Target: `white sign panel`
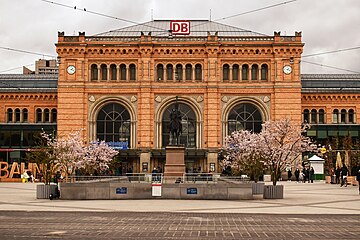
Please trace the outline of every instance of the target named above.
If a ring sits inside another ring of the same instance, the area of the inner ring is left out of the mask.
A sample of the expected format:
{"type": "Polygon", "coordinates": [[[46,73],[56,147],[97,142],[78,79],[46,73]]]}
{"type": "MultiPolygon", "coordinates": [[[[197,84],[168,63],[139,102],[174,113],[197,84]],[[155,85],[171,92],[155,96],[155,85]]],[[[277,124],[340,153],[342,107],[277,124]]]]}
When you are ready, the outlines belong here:
{"type": "Polygon", "coordinates": [[[174,21],[170,21],[170,30],[173,35],[189,35],[190,33],[190,21],[184,20],[172,20],[174,21]]]}

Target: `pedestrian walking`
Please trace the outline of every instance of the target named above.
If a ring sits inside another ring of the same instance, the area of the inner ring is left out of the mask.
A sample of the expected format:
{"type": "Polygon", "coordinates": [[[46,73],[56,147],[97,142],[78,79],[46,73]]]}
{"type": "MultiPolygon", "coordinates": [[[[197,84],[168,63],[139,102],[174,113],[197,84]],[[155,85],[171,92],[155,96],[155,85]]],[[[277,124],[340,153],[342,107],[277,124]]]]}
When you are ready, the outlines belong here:
{"type": "Polygon", "coordinates": [[[336,171],[335,169],[335,174],[336,180],[335,178],[335,183],[338,184],[340,183],[340,172],[341,172],[339,167],[337,167],[336,171]]]}
{"type": "Polygon", "coordinates": [[[299,182],[300,178],[299,180],[300,174],[300,172],[298,168],[295,170],[296,183],[297,182],[299,182]]]}
{"type": "Polygon", "coordinates": [[[348,169],[344,163],[343,166],[341,169],[341,188],[344,184],[346,188],[347,186],[347,181],[348,169]]]}
{"type": "Polygon", "coordinates": [[[310,181],[309,182],[313,183],[315,176],[314,170],[313,167],[311,167],[309,173],[309,177],[310,181]]]}
{"type": "Polygon", "coordinates": [[[288,181],[291,181],[292,173],[290,168],[287,173],[288,175],[288,181]]]}

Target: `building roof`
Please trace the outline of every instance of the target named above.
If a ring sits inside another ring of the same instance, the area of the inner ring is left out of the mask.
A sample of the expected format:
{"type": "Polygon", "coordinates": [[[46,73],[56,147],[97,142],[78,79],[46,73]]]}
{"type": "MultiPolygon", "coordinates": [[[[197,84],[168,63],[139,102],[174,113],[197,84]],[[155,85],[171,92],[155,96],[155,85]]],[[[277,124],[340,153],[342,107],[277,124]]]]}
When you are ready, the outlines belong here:
{"type": "Polygon", "coordinates": [[[18,91],[25,92],[57,92],[58,74],[0,74],[0,91],[3,92],[20,92],[18,91]]]}
{"type": "MultiPolygon", "coordinates": [[[[190,20],[190,35],[186,35],[186,37],[206,37],[209,33],[213,35],[217,32],[218,36],[241,36],[264,37],[268,37],[267,35],[236,27],[223,24],[207,20],[190,20]]],[[[170,32],[169,33],[170,25],[170,20],[155,20],[148,22],[139,24],[127,27],[117,29],[106,32],[100,33],[93,36],[94,37],[125,37],[134,36],[139,37],[142,33],[148,36],[150,32],[152,36],[160,36],[168,37],[170,32]]]]}
{"type": "Polygon", "coordinates": [[[349,92],[360,92],[360,74],[301,74],[302,90],[303,93],[320,92],[337,92],[341,91],[342,93],[349,92]]]}

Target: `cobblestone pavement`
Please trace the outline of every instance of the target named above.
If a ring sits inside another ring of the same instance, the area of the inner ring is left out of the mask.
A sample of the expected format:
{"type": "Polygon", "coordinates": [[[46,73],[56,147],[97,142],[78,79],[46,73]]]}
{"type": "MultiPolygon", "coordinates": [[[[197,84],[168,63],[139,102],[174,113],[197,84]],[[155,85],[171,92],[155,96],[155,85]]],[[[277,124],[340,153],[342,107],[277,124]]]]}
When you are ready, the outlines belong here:
{"type": "Polygon", "coordinates": [[[9,211],[0,211],[0,239],[121,239],[198,239],[315,239],[359,239],[360,233],[360,215],[298,215],[278,214],[274,215],[262,214],[203,213],[127,212],[51,212],[9,211]]]}

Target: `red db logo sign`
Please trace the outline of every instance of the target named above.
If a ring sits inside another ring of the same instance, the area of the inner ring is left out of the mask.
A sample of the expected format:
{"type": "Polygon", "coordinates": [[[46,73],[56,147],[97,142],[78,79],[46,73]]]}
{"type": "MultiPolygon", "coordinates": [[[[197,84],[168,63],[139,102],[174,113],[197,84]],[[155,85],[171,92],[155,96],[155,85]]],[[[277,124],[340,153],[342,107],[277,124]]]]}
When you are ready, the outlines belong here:
{"type": "Polygon", "coordinates": [[[189,35],[190,33],[190,21],[184,20],[172,20],[174,21],[170,21],[170,29],[172,34],[175,35],[189,35]]]}

